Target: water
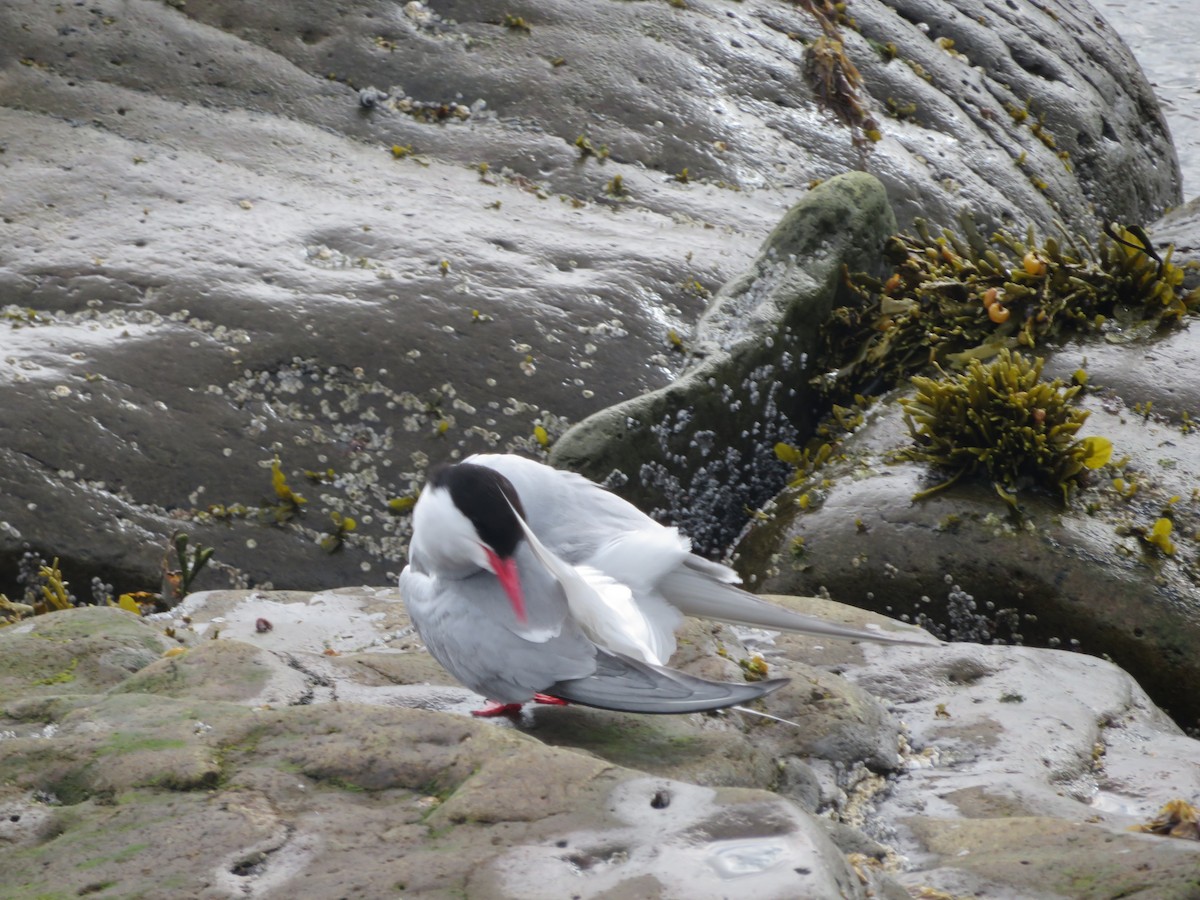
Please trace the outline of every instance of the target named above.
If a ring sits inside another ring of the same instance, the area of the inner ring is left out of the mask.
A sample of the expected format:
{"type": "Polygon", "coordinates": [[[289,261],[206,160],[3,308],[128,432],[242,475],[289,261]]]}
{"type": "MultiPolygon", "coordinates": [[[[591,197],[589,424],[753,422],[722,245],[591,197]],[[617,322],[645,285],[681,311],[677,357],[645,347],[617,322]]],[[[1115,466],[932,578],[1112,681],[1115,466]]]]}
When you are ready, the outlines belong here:
{"type": "Polygon", "coordinates": [[[1134,5],[1125,0],[1091,0],[1092,5],[1100,12],[1131,49],[1153,87],[1164,112],[1179,158],[1182,173],[1184,198],[1188,199],[1200,192],[1200,75],[1200,42],[1196,41],[1188,24],[1193,20],[1196,7],[1195,0],[1148,0],[1134,5]]]}

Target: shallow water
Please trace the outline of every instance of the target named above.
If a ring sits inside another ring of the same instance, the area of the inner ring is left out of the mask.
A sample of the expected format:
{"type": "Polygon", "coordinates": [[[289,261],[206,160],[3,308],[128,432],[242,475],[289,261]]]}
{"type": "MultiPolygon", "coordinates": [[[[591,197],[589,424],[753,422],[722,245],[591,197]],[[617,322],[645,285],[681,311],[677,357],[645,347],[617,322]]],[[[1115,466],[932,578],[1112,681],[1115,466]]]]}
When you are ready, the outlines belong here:
{"type": "Polygon", "coordinates": [[[1163,108],[1181,165],[1184,199],[1190,199],[1200,193],[1200,75],[1200,42],[1196,41],[1190,26],[1195,10],[1195,0],[1151,0],[1133,5],[1124,0],[1091,0],[1092,5],[1099,11],[1130,48],[1141,65],[1163,108]]]}

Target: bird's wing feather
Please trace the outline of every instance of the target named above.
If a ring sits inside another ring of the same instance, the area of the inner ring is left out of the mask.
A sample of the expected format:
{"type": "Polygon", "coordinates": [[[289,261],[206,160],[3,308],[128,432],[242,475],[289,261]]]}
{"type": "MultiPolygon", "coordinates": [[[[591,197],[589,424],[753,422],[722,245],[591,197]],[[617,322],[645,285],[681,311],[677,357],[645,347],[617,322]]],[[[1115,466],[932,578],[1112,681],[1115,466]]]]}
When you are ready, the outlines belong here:
{"type": "Polygon", "coordinates": [[[565,562],[543,545],[526,522],[518,515],[518,520],[531,552],[560,585],[568,608],[575,621],[587,636],[599,646],[617,652],[626,653],[649,662],[661,662],[655,648],[656,640],[652,626],[634,599],[629,587],[590,567],[576,567],[565,562]]]}
{"type": "Polygon", "coordinates": [[[584,563],[614,536],[629,532],[662,530],[662,526],[627,501],[577,473],[554,468],[538,462],[511,454],[476,454],[465,461],[494,469],[510,480],[522,501],[530,527],[538,534],[544,544],[565,561],[572,564],[584,563]]]}
{"type": "Polygon", "coordinates": [[[560,681],[543,692],[579,704],[605,709],[641,713],[673,714],[711,710],[747,703],[782,687],[790,679],[777,679],[750,684],[742,684],[710,681],[620,655],[598,650],[595,673],[585,677],[560,681]]]}
{"type": "Polygon", "coordinates": [[[636,602],[630,588],[600,571],[587,566],[578,566],[575,570],[587,585],[587,590],[567,591],[571,611],[583,631],[598,645],[612,651],[625,654],[650,663],[665,663],[673,650],[674,640],[667,641],[636,602]]]}
{"type": "MultiPolygon", "coordinates": [[[[621,498],[576,473],[560,470],[514,455],[482,454],[469,457],[468,462],[493,468],[511,481],[521,498],[529,527],[546,548],[565,564],[573,566],[601,593],[600,603],[589,603],[586,591],[574,594],[573,612],[599,645],[654,662],[665,663],[675,650],[675,632],[682,622],[682,615],[659,594],[655,586],[665,573],[690,558],[690,542],[675,529],[664,527],[621,498]],[[624,610],[608,629],[596,624],[608,615],[605,610],[608,601],[618,600],[612,589],[585,573],[596,569],[620,586],[627,588],[634,607],[627,607],[623,591],[619,601],[624,610]],[[636,640],[650,653],[635,651],[619,637],[624,634],[637,634],[636,640]]],[[[701,561],[735,579],[736,575],[725,567],[701,561]]]]}
{"type": "Polygon", "coordinates": [[[667,600],[687,615],[753,627],[798,632],[807,634],[877,642],[928,645],[929,637],[916,630],[911,634],[867,630],[839,624],[789,610],[744,591],[732,584],[717,582],[692,568],[684,567],[667,575],[660,584],[660,589],[667,600]]]}
{"type": "MultiPolygon", "coordinates": [[[[656,526],[652,529],[623,532],[612,538],[587,559],[586,567],[616,578],[629,589],[631,602],[635,603],[638,613],[646,624],[647,642],[655,654],[649,662],[666,663],[674,652],[676,645],[675,633],[682,623],[683,617],[679,610],[665,600],[657,587],[663,578],[690,557],[690,544],[676,529],[656,526]]],[[[605,645],[614,650],[622,649],[613,645],[605,645]]]]}
{"type": "MultiPolygon", "coordinates": [[[[507,454],[481,454],[467,460],[496,469],[513,483],[523,501],[530,527],[557,556],[569,564],[588,564],[624,581],[625,571],[595,562],[611,543],[642,539],[652,542],[672,533],[626,501],[576,473],[555,469],[529,459],[507,454]]],[[[735,587],[740,580],[730,567],[685,553],[680,566],[667,572],[656,585],[656,591],[646,592],[631,584],[637,602],[656,634],[663,634],[668,617],[655,608],[656,594],[684,614],[738,624],[856,640],[895,643],[929,643],[919,631],[910,637],[852,628],[787,610],[735,587]]],[[[673,647],[675,622],[670,623],[669,644],[673,647]]]]}

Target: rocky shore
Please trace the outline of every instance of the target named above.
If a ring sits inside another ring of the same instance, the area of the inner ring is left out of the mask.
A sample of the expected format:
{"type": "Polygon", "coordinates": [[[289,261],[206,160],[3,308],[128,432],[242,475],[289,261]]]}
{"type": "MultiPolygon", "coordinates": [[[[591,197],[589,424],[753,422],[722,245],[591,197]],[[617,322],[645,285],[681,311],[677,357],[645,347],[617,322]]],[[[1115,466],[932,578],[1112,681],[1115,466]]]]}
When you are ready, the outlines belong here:
{"type": "MultiPolygon", "coordinates": [[[[353,588],[319,593],[214,592],[193,595],[174,615],[147,620],[119,610],[83,609],[53,613],[1,630],[0,830],[9,896],[212,897],[340,896],[605,897],[1023,897],[1195,896],[1200,847],[1192,820],[1190,840],[1142,832],[1169,802],[1197,796],[1200,744],[1186,736],[1113,664],[1073,652],[970,645],[870,646],[691,624],[674,663],[698,675],[739,677],[739,662],[761,655],[771,674],[793,680],[759,709],[777,720],[737,711],[655,718],[572,707],[528,707],[518,720],[480,721],[467,714],[483,700],[450,682],[419,644],[392,589],[353,588]]],[[[828,601],[780,597],[792,608],[859,625],[885,619],[828,601]]]]}
{"type": "Polygon", "coordinates": [[[40,592],[38,565],[56,559],[80,606],[0,627],[0,846],[12,897],[470,896],[475,897],[1197,897],[1196,822],[1200,570],[1194,329],[1181,322],[1063,337],[1035,348],[1114,455],[1065,493],[1001,490],[977,477],[915,502],[946,474],[911,456],[907,382],[864,398],[815,465],[802,454],[829,412],[820,328],[836,310],[856,309],[847,274],[887,275],[885,241],[919,225],[1096,243],[1106,223],[1147,228],[1142,263],[1172,244],[1178,265],[1200,254],[1199,206],[1180,204],[1178,164],[1151,89],[1120,41],[1086,3],[858,0],[849,5],[708,2],[349,3],[333,18],[320,4],[110,3],[57,7],[17,0],[0,7],[0,159],[0,589],[15,602],[40,592]],[[530,706],[517,721],[479,722],[467,714],[481,700],[450,682],[413,635],[396,592],[391,586],[405,558],[409,512],[430,463],[483,450],[524,453],[584,472],[683,528],[707,554],[730,554],[748,583],[802,609],[851,621],[919,622],[947,644],[877,648],[689,624],[673,664],[709,677],[791,676],[757,711],[668,718],[530,706]],[[155,618],[111,608],[122,593],[166,594],[177,533],[214,552],[183,604],[155,618]]]}

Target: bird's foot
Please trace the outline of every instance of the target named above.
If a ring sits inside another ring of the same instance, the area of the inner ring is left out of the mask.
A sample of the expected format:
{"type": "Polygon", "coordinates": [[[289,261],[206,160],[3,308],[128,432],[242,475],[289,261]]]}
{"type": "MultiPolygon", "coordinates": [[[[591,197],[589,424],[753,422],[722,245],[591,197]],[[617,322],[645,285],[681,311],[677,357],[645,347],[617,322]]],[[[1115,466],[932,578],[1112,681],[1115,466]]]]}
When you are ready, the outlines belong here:
{"type": "Polygon", "coordinates": [[[493,701],[488,701],[487,705],[480,709],[471,711],[471,715],[478,717],[485,717],[508,716],[519,715],[523,706],[523,703],[512,703],[504,704],[493,701]]]}
{"type": "MultiPolygon", "coordinates": [[[[524,703],[501,703],[494,701],[488,701],[487,705],[480,709],[471,711],[472,715],[478,717],[517,716],[521,713],[524,703]]],[[[569,705],[568,701],[549,695],[540,693],[535,693],[532,701],[540,704],[562,706],[569,705]]]]}

